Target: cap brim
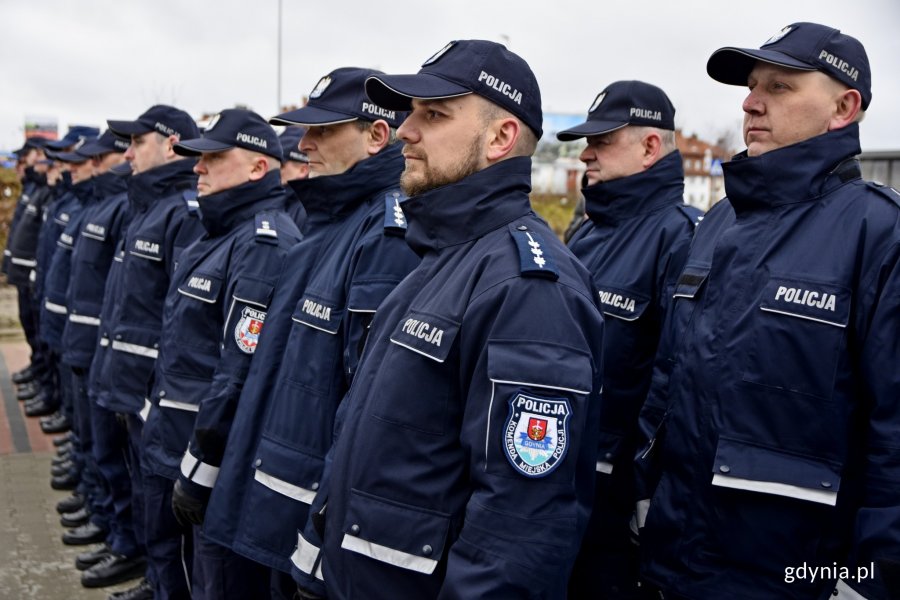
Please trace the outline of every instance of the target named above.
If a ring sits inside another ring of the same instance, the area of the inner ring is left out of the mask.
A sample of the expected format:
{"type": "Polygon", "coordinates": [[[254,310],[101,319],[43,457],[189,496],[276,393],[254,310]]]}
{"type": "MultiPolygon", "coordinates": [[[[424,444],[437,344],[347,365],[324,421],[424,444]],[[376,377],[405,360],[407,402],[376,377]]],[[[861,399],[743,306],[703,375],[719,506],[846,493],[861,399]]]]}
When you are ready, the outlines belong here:
{"type": "Polygon", "coordinates": [[[365,90],[368,97],[377,105],[389,110],[409,111],[411,107],[411,100],[414,98],[431,100],[449,98],[472,94],[471,90],[438,76],[426,73],[417,74],[372,76],[365,81],[365,90]]]}
{"type": "Polygon", "coordinates": [[[97,156],[114,152],[124,152],[124,149],[114,148],[110,148],[98,143],[86,143],[78,149],[78,152],[86,156],[97,156]]]}
{"type": "Polygon", "coordinates": [[[69,163],[75,163],[79,164],[85,162],[89,160],[89,156],[84,155],[77,152],[57,152],[53,154],[53,158],[62,162],[69,163]]]}
{"type": "Polygon", "coordinates": [[[156,130],[151,127],[138,121],[108,120],[107,123],[110,130],[117,136],[128,138],[133,135],[142,135],[148,132],[156,130]]]}
{"type": "Polygon", "coordinates": [[[714,52],[709,59],[707,65],[707,72],[714,80],[731,85],[746,85],[748,77],[756,62],[760,61],[797,70],[810,71],[818,70],[817,68],[778,51],[763,49],[751,49],[731,47],[724,47],[714,52]]]}
{"type": "Polygon", "coordinates": [[[589,136],[605,134],[622,128],[628,125],[628,122],[588,120],[584,123],[557,133],[556,136],[559,141],[571,141],[589,136]]]}
{"type": "Polygon", "coordinates": [[[289,126],[293,125],[314,126],[323,126],[355,121],[359,119],[358,117],[313,106],[307,106],[281,114],[269,119],[269,124],[289,126]]]}
{"type": "Polygon", "coordinates": [[[220,152],[234,148],[236,146],[205,138],[195,138],[178,142],[173,147],[173,151],[177,154],[183,156],[197,156],[206,153],[220,152]]]}
{"type": "Polygon", "coordinates": [[[60,140],[56,140],[46,143],[44,147],[52,151],[59,151],[64,149],[75,144],[77,141],[70,141],[64,139],[60,140]]]}

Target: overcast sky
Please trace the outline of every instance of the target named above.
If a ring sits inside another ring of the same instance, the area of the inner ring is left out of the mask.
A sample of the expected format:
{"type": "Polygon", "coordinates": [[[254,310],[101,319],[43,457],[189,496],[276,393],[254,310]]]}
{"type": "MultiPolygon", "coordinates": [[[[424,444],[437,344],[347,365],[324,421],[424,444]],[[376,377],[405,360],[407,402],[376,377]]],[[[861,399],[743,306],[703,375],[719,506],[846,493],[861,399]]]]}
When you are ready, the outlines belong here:
{"type": "MultiPolygon", "coordinates": [[[[639,78],[664,88],[676,106],[676,126],[710,140],[729,130],[738,144],[744,88],[718,84],[705,74],[708,55],[721,46],[757,47],[784,26],[797,21],[819,21],[861,39],[867,50],[873,72],[873,101],[861,129],[863,150],[900,149],[900,34],[900,2],[893,0],[751,0],[743,2],[687,0],[577,0],[415,0],[282,0],[282,104],[296,103],[330,70],[344,66],[372,67],[391,73],[414,73],[422,62],[452,39],[483,38],[502,42],[529,62],[541,84],[544,112],[585,114],[594,97],[611,81],[639,78]]],[[[170,103],[196,116],[243,103],[268,118],[278,113],[278,0],[0,0],[0,54],[3,58],[0,91],[0,148],[13,149],[21,145],[25,116],[56,118],[62,132],[72,123],[105,126],[105,119],[135,118],[153,103],[170,103]]]]}

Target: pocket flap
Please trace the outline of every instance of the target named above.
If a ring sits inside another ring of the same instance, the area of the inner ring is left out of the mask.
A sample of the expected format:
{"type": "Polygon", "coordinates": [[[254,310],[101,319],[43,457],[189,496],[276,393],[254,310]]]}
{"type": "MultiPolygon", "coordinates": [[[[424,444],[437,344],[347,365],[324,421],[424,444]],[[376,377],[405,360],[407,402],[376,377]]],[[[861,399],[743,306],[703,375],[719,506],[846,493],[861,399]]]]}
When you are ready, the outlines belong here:
{"type": "Polygon", "coordinates": [[[375,312],[381,303],[399,283],[398,279],[367,280],[355,281],[351,284],[347,302],[348,310],[352,312],[375,312]]]}
{"type": "Polygon", "coordinates": [[[263,436],[260,441],[253,463],[255,470],[255,480],[275,491],[299,501],[309,504],[318,490],[324,466],[323,458],[305,453],[263,436]]]}
{"type": "Polygon", "coordinates": [[[790,497],[824,504],[835,505],[841,479],[838,467],[821,460],[787,453],[781,450],[759,446],[736,440],[720,438],[718,444],[713,470],[713,485],[790,497]]]}
{"type": "Polygon", "coordinates": [[[251,305],[266,311],[272,297],[275,286],[270,283],[251,279],[242,279],[237,282],[234,289],[233,296],[236,301],[251,305]]]}
{"type": "Polygon", "coordinates": [[[299,300],[292,314],[292,320],[294,321],[333,335],[339,330],[344,310],[337,301],[307,292],[299,300]]]}
{"type": "Polygon", "coordinates": [[[351,495],[342,530],[344,534],[342,548],[356,552],[395,566],[431,575],[444,553],[450,526],[450,515],[377,497],[357,490],[351,490],[351,495]]]}
{"type": "Polygon", "coordinates": [[[488,344],[488,376],[493,382],[553,389],[582,394],[589,394],[593,386],[593,372],[591,356],[567,346],[544,342],[534,342],[519,340],[491,340],[488,344]],[[552,370],[546,365],[553,365],[552,370]]]}
{"type": "Polygon", "coordinates": [[[764,289],[760,307],[762,311],[795,317],[844,328],[847,324],[849,319],[851,294],[849,290],[837,285],[794,278],[778,278],[772,277],[764,289]]]}
{"type": "Polygon", "coordinates": [[[394,343],[439,362],[446,360],[459,329],[459,324],[452,320],[441,316],[414,311],[410,311],[407,315],[400,320],[389,338],[394,343]]]}
{"type": "Polygon", "coordinates": [[[179,285],[178,292],[184,295],[208,303],[215,303],[220,293],[222,286],[222,279],[219,277],[205,274],[201,272],[193,272],[179,285]]]}
{"type": "Polygon", "coordinates": [[[634,321],[641,316],[649,304],[649,296],[619,287],[598,282],[599,297],[603,313],[626,321],[634,321]]]}
{"type": "Polygon", "coordinates": [[[684,269],[677,281],[673,297],[680,297],[693,299],[702,287],[709,273],[710,268],[707,266],[697,266],[688,265],[684,269]]]}

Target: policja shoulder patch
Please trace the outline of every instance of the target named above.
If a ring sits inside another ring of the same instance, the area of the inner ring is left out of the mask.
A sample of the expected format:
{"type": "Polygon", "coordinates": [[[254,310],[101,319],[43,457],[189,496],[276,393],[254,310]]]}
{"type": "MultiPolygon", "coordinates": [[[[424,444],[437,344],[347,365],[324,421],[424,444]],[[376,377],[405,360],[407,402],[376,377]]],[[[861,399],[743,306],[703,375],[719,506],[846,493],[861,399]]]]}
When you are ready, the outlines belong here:
{"type": "Polygon", "coordinates": [[[239,319],[234,329],[234,338],[237,345],[240,350],[245,353],[250,354],[254,353],[258,343],[259,337],[266,315],[266,311],[249,306],[244,306],[239,319]]]}
{"type": "Polygon", "coordinates": [[[556,469],[565,457],[568,445],[568,422],[571,411],[569,403],[566,399],[547,398],[517,393],[509,399],[510,412],[503,430],[503,444],[507,458],[515,469],[526,476],[534,478],[546,476],[556,469]]]}

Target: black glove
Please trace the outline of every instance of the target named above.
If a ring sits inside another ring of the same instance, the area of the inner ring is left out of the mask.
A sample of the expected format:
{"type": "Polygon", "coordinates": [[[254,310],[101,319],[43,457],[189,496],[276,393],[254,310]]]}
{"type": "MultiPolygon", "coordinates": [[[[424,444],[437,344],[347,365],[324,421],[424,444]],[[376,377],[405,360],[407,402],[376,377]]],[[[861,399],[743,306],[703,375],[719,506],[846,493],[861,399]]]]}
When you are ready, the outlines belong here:
{"type": "Polygon", "coordinates": [[[190,527],[190,525],[201,525],[204,518],[208,497],[202,498],[193,495],[188,491],[187,486],[182,485],[181,480],[176,480],[173,490],[172,503],[172,508],[178,522],[184,527],[190,527]]]}
{"type": "Polygon", "coordinates": [[[298,585],[294,596],[294,600],[326,600],[324,596],[321,596],[304,588],[303,588],[298,585]]]}

